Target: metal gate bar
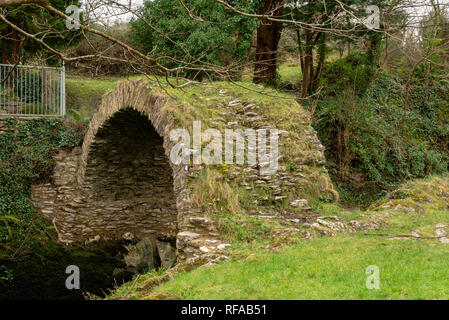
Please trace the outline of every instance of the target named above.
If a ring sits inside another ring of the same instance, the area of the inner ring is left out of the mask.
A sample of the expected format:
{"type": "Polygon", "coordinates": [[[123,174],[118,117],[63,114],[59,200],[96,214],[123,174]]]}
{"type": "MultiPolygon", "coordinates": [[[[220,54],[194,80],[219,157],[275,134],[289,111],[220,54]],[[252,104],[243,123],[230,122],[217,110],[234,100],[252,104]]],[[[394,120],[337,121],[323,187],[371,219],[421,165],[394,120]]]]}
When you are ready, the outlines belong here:
{"type": "Polygon", "coordinates": [[[65,116],[65,69],[64,64],[61,68],[53,67],[1,64],[0,64],[0,116],[39,117],[46,117],[65,116]]]}

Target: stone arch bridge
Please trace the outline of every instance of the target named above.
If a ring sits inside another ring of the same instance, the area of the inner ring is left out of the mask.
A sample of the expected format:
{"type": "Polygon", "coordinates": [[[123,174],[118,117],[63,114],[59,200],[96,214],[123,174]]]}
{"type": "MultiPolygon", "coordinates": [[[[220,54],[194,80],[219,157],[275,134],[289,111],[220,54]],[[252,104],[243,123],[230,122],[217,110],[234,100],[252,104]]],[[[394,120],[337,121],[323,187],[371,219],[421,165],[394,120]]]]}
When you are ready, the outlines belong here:
{"type": "Polygon", "coordinates": [[[153,94],[147,87],[144,81],[128,81],[119,83],[113,91],[104,96],[98,111],[92,118],[82,145],[69,152],[62,151],[57,155],[53,181],[50,183],[34,186],[32,190],[32,200],[42,215],[53,222],[60,240],[66,243],[78,243],[99,239],[144,238],[148,237],[176,243],[178,257],[185,258],[201,252],[202,243],[218,243],[217,233],[211,221],[202,215],[200,209],[193,206],[189,196],[190,192],[186,184],[188,171],[185,166],[173,164],[168,158],[173,143],[169,138],[169,132],[176,126],[173,116],[163,108],[168,98],[153,94]]]}
{"type": "MultiPolygon", "coordinates": [[[[82,243],[100,239],[147,239],[167,242],[176,247],[178,259],[183,259],[208,253],[213,255],[225,247],[214,224],[191,199],[192,194],[187,178],[202,168],[198,165],[189,166],[173,164],[168,158],[174,143],[169,138],[171,130],[176,128],[178,121],[170,111],[171,99],[148,89],[145,80],[119,82],[113,91],[105,95],[97,112],[92,118],[82,145],[70,151],[61,151],[56,155],[53,181],[32,187],[32,199],[36,207],[44,217],[52,221],[61,241],[67,243],[82,243]]],[[[322,146],[310,124],[310,116],[298,105],[292,105],[295,113],[291,115],[300,123],[289,131],[284,130],[280,134],[279,149],[289,156],[272,176],[261,176],[255,166],[235,167],[228,177],[256,197],[255,187],[263,189],[275,201],[289,200],[291,208],[303,202],[295,199],[313,194],[334,199],[339,196],[333,189],[332,184],[324,166],[325,160],[322,146]],[[294,162],[294,170],[288,169],[288,162],[294,162]],[[284,196],[284,190],[291,193],[284,196]]],[[[228,124],[237,123],[244,127],[271,127],[271,121],[257,105],[249,102],[237,103],[232,96],[227,104],[217,107],[229,110],[228,124]]],[[[261,203],[259,211],[248,214],[267,216],[262,210],[266,210],[261,203]]],[[[285,211],[287,220],[296,213],[285,211]]],[[[267,199],[257,198],[262,203],[267,199]]]]}

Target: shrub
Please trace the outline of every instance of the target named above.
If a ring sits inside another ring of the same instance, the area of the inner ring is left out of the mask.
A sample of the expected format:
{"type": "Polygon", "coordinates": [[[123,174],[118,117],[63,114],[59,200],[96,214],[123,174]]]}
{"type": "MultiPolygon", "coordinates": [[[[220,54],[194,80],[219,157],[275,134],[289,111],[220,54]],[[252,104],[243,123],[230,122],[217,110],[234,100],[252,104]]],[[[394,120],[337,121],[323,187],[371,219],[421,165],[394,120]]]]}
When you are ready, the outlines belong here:
{"type": "Polygon", "coordinates": [[[372,59],[367,54],[356,52],[342,59],[340,59],[332,63],[327,62],[323,68],[323,75],[320,81],[320,84],[323,88],[322,92],[323,96],[335,96],[341,94],[342,90],[347,89],[352,90],[357,95],[362,95],[369,86],[371,80],[377,69],[377,65],[373,64],[372,59]]]}
{"type": "Polygon", "coordinates": [[[440,174],[446,172],[449,159],[449,121],[446,115],[448,110],[447,85],[443,82],[435,84],[427,94],[423,88],[417,84],[410,88],[409,101],[405,105],[406,80],[383,71],[374,79],[374,72],[364,59],[350,56],[327,67],[323,83],[334,83],[324,90],[317,102],[314,126],[327,149],[326,154],[330,171],[344,198],[353,201],[368,202],[390,190],[398,184],[408,179],[421,178],[431,174],[440,174]]]}

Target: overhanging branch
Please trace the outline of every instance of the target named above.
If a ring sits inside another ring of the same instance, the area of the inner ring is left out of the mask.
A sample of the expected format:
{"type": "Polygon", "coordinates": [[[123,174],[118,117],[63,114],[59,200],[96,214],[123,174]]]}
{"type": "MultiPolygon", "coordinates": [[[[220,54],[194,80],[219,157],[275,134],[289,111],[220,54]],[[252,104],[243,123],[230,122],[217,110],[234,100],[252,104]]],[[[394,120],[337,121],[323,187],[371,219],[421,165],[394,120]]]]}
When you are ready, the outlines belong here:
{"type": "Polygon", "coordinates": [[[13,6],[25,4],[35,3],[36,4],[44,4],[49,3],[49,0],[0,0],[0,7],[13,6]]]}

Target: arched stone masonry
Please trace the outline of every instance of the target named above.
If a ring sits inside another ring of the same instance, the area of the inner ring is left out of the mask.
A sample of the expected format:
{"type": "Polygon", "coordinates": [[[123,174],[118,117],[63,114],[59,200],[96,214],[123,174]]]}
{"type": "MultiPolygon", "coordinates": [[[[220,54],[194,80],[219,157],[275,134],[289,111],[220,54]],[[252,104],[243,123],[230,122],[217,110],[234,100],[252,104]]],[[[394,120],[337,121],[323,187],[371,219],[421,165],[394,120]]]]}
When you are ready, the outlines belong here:
{"type": "Polygon", "coordinates": [[[76,148],[70,152],[61,152],[57,155],[53,182],[33,187],[32,198],[36,206],[44,217],[52,220],[61,241],[68,243],[84,242],[93,239],[114,239],[132,236],[139,239],[147,237],[175,240],[179,257],[184,258],[201,253],[201,245],[207,240],[217,242],[217,234],[212,222],[201,214],[201,210],[192,206],[189,195],[191,191],[186,187],[188,167],[171,163],[168,158],[173,143],[169,138],[170,131],[175,128],[175,122],[171,114],[163,108],[168,98],[153,94],[146,86],[144,81],[128,81],[119,83],[113,91],[104,96],[98,111],[92,118],[81,148],[76,148]]]}
{"type": "MultiPolygon", "coordinates": [[[[138,238],[147,236],[166,237],[175,239],[177,231],[177,216],[176,199],[173,189],[172,169],[163,147],[163,140],[155,130],[148,118],[132,108],[126,108],[118,111],[99,128],[89,150],[83,177],[80,184],[82,197],[90,203],[89,209],[93,209],[97,212],[95,220],[91,225],[100,225],[109,234],[130,232],[138,238]]],[[[96,229],[98,234],[104,230],[96,229]]]]}

